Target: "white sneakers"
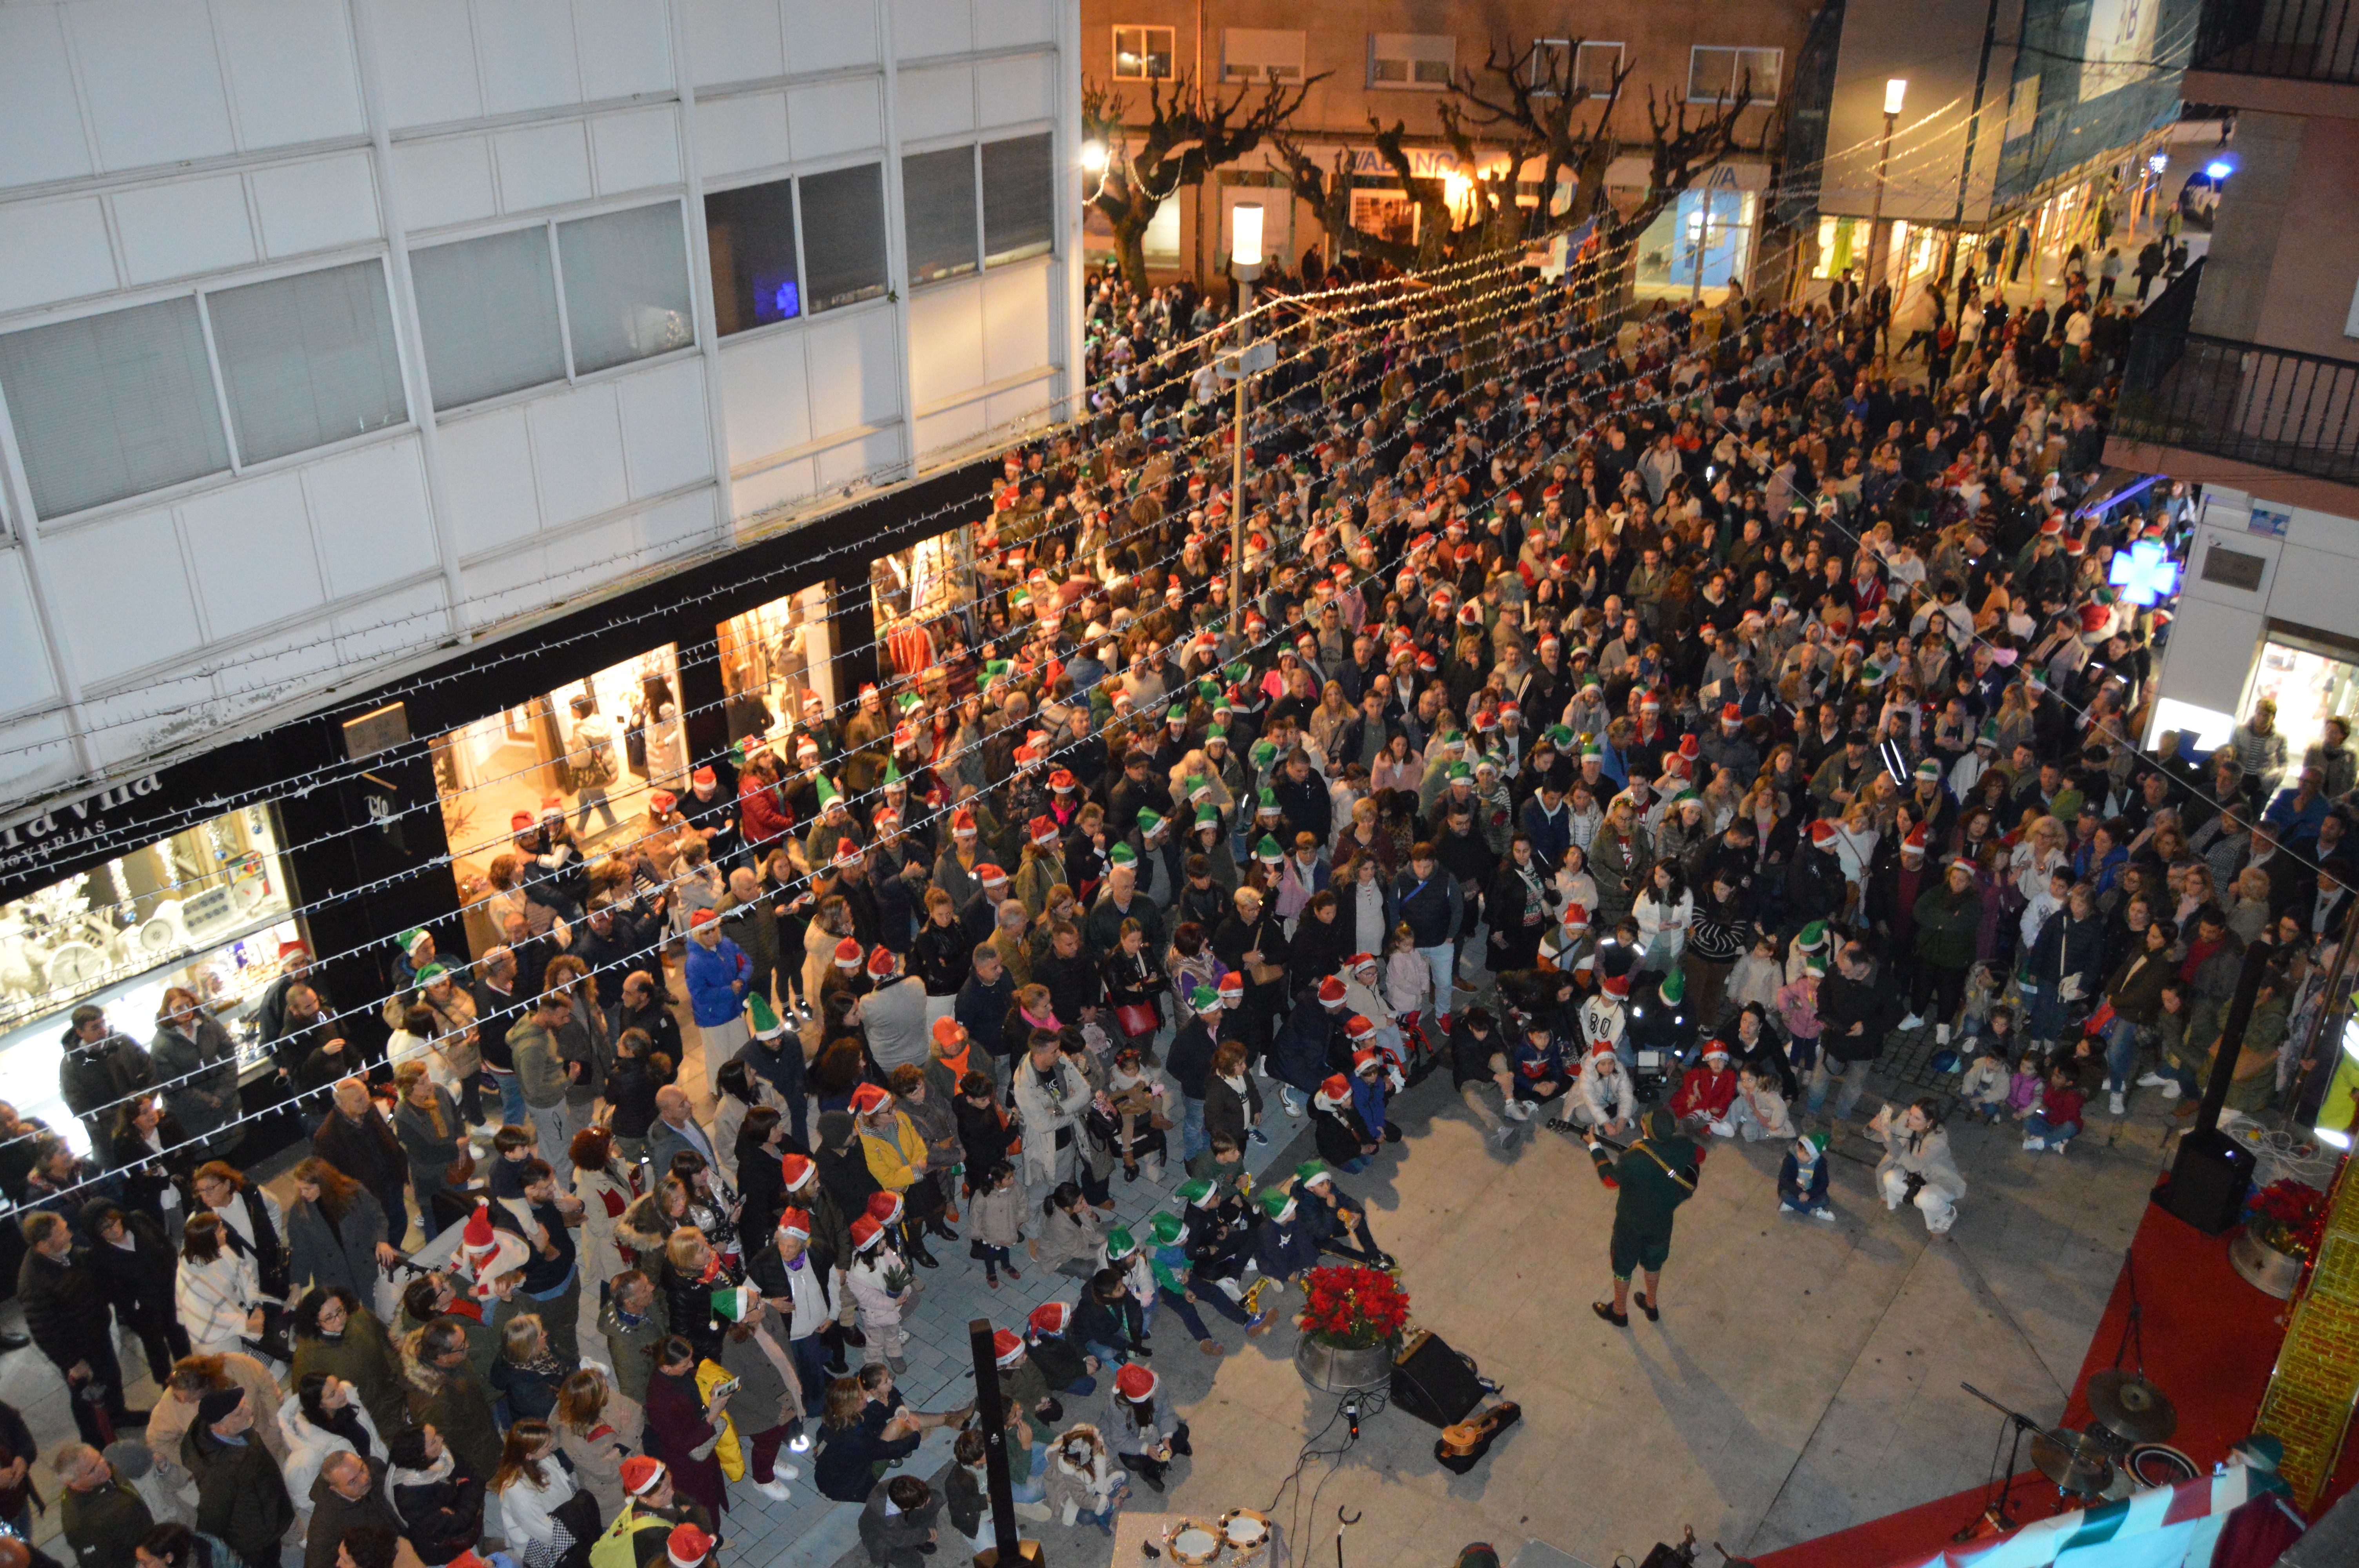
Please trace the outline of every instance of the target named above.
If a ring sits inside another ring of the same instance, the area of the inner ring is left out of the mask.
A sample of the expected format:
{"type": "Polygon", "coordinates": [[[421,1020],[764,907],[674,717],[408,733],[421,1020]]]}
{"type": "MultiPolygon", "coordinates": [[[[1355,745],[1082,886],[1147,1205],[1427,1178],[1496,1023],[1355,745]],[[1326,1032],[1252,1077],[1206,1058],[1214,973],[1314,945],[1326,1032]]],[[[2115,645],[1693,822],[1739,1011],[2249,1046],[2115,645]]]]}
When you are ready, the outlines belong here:
{"type": "Polygon", "coordinates": [[[1904,1018],[1897,1026],[1900,1031],[1905,1032],[1914,1031],[1922,1027],[1924,1021],[1922,1017],[1912,1012],[1904,1018]]]}
{"type": "Polygon", "coordinates": [[[755,1489],[775,1501],[782,1502],[789,1500],[791,1494],[789,1488],[780,1481],[775,1479],[768,1482],[753,1483],[755,1489]]]}
{"type": "Polygon", "coordinates": [[[2109,1096],[2109,1113],[2116,1118],[2125,1117],[2126,1113],[2125,1095],[2122,1092],[2112,1092],[2109,1096]]]}
{"type": "Polygon", "coordinates": [[[1951,1026],[1946,1022],[1940,1022],[1935,1026],[1935,1042],[1937,1045],[1947,1045],[1951,1036],[1951,1026]]]}
{"type": "Polygon", "coordinates": [[[2135,1080],[2137,1087],[2160,1087],[2167,1084],[2176,1084],[2174,1080],[2158,1072],[2149,1071],[2141,1075],[2135,1080]]]}
{"type": "Polygon", "coordinates": [[[2160,1088],[2161,1098],[2168,1102],[2179,1099],[2182,1093],[2181,1086],[2174,1079],[2166,1079],[2160,1088]]]}
{"type": "Polygon", "coordinates": [[[1509,1119],[1518,1121],[1527,1120],[1532,1113],[1528,1105],[1523,1102],[1511,1098],[1503,1103],[1503,1114],[1509,1119]]]}
{"type": "Polygon", "coordinates": [[[2027,1151],[2036,1152],[2044,1151],[2047,1147],[2046,1141],[2039,1136],[2027,1137],[2023,1141],[2022,1148],[2027,1151]]]}

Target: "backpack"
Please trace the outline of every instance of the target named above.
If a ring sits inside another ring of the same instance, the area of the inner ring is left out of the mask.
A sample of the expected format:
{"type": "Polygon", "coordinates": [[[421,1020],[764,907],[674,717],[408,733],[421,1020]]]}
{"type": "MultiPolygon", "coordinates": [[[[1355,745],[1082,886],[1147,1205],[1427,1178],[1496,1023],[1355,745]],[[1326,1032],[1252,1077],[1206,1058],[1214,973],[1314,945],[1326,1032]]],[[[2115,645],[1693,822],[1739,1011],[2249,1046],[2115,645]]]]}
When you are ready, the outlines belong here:
{"type": "Polygon", "coordinates": [[[636,1535],[647,1529],[669,1532],[672,1523],[658,1515],[640,1512],[636,1504],[626,1502],[614,1519],[591,1545],[589,1559],[590,1568],[637,1568],[639,1559],[636,1546],[636,1535]]]}

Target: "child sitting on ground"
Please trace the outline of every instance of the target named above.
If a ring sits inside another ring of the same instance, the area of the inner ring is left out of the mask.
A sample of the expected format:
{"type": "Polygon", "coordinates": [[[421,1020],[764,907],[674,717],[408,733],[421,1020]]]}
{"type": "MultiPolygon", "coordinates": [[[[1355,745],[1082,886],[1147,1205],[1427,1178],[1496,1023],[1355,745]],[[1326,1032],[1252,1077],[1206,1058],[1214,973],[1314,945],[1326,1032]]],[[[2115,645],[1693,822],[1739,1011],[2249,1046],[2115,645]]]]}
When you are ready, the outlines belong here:
{"type": "Polygon", "coordinates": [[[2021,1120],[2038,1106],[2044,1074],[2044,1063],[2038,1053],[2027,1049],[2016,1061],[2010,1076],[2006,1104],[2007,1115],[2021,1120]]]}
{"type": "Polygon", "coordinates": [[[1975,1043],[1979,1048],[1961,1081],[1959,1092],[1967,1113],[1995,1126],[2007,1113],[2013,1077],[2002,1038],[1987,1036],[1975,1043]]]}
{"type": "Polygon", "coordinates": [[[2061,1056],[2050,1064],[2046,1080],[2040,1090],[2039,1105],[2024,1117],[2026,1136],[2022,1146],[2026,1151],[2064,1153],[2073,1137],[2081,1130],[2085,1098],[2071,1058],[2061,1056]]]}
{"type": "Polygon", "coordinates": [[[1738,1092],[1729,1109],[1728,1120],[1745,1141],[1792,1138],[1794,1130],[1788,1105],[1778,1081],[1767,1062],[1745,1066],[1740,1070],[1738,1092]]]}
{"type": "Polygon", "coordinates": [[[1795,1140],[1781,1162],[1777,1179],[1781,1213],[1807,1214],[1812,1217],[1831,1222],[1835,1217],[1828,1196],[1829,1173],[1823,1153],[1829,1139],[1824,1131],[1811,1130],[1795,1140]]]}

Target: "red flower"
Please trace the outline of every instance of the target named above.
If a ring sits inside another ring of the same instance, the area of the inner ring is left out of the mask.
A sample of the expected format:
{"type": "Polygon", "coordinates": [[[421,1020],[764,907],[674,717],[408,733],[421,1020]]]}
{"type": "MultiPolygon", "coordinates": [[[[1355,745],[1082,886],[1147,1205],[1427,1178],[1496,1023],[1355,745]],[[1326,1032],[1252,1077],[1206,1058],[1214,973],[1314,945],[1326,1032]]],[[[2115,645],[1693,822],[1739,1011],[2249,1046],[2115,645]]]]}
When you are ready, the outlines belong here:
{"type": "Polygon", "coordinates": [[[1387,1272],[1361,1267],[1332,1266],[1314,1269],[1305,1277],[1306,1304],[1299,1322],[1304,1332],[1323,1342],[1349,1347],[1366,1347],[1387,1342],[1398,1335],[1408,1320],[1408,1299],[1387,1272]]]}

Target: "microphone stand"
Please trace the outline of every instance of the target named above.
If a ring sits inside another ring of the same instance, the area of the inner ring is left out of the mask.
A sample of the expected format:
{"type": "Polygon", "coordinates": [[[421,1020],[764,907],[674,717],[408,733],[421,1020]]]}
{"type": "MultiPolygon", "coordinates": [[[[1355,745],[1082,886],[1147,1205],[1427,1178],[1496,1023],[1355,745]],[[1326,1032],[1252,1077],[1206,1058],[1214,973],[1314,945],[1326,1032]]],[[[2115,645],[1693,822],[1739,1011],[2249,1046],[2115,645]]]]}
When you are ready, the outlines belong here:
{"type": "Polygon", "coordinates": [[[2032,1419],[2003,1404],[1969,1383],[1960,1383],[1962,1388],[2006,1415],[2009,1438],[2006,1465],[1986,1481],[1982,1511],[1951,1536],[1952,1541],[1961,1543],[1975,1539],[1985,1525],[2001,1533],[2015,1529],[2017,1523],[2007,1511],[2020,1444],[2025,1434],[2044,1435],[2048,1430],[2032,1419]]]}

